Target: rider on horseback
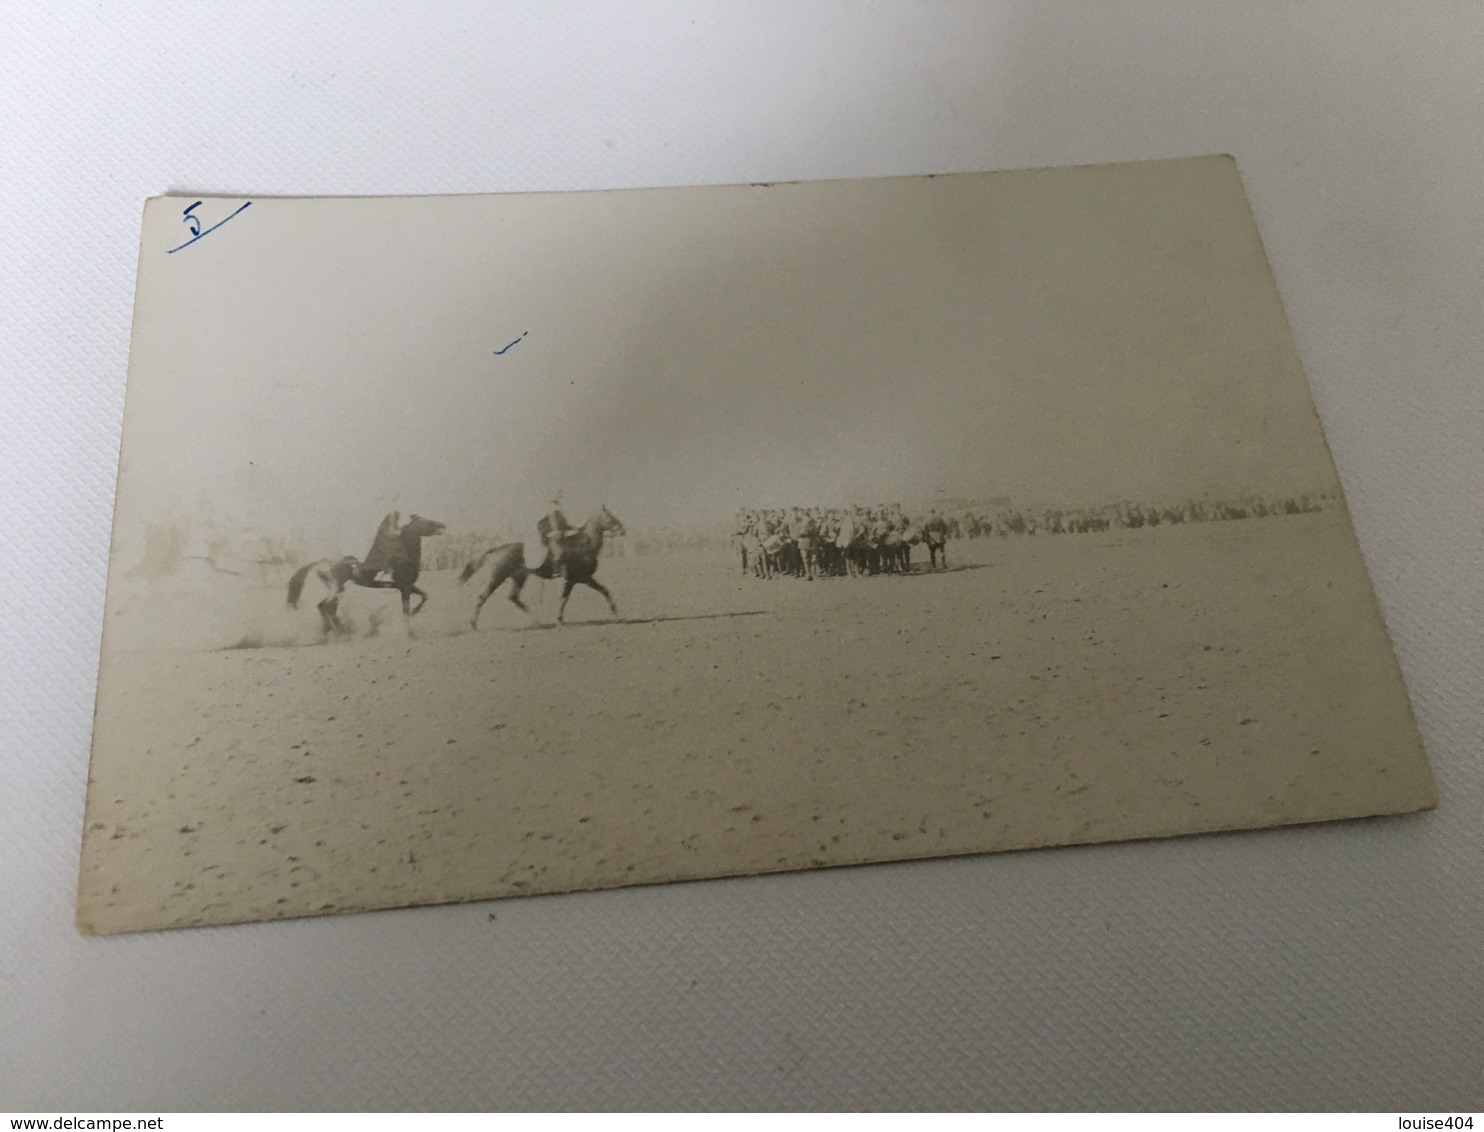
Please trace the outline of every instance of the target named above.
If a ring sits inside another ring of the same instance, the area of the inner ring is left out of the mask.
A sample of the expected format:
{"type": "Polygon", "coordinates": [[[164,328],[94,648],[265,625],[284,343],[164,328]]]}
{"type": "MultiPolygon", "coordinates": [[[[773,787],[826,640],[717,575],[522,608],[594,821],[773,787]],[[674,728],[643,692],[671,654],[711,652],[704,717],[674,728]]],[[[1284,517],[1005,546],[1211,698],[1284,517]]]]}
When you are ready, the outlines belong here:
{"type": "Polygon", "coordinates": [[[546,559],[537,572],[543,576],[554,578],[563,576],[564,561],[563,557],[565,537],[573,529],[561,509],[560,493],[557,498],[552,500],[550,512],[538,521],[537,528],[546,550],[546,559]]]}
{"type": "Polygon", "coordinates": [[[398,546],[400,515],[399,511],[393,511],[384,517],[379,527],[371,548],[359,565],[357,574],[362,584],[368,584],[376,580],[377,575],[391,568],[398,546]]]}

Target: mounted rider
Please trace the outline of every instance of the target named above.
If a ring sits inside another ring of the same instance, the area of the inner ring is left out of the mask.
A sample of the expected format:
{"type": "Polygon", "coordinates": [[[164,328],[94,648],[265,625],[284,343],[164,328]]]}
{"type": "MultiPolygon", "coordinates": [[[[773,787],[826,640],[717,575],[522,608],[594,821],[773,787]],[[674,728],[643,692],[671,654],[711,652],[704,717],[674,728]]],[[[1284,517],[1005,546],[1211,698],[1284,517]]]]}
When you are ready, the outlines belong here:
{"type": "Polygon", "coordinates": [[[400,512],[394,511],[384,517],[378,529],[372,545],[357,569],[357,578],[362,585],[373,583],[378,575],[392,568],[399,546],[400,512]]]}
{"type": "Polygon", "coordinates": [[[538,521],[537,528],[546,552],[546,558],[536,573],[552,578],[563,577],[565,540],[573,528],[562,511],[560,493],[551,502],[551,510],[538,521]]]}

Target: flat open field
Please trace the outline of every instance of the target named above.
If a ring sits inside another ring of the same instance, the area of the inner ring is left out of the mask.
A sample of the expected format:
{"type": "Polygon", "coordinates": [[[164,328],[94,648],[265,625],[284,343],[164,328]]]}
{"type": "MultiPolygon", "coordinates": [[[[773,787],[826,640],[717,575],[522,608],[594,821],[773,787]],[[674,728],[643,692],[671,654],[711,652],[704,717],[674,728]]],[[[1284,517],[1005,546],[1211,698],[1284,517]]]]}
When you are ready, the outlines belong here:
{"type": "Polygon", "coordinates": [[[201,924],[1307,821],[1430,805],[1433,790],[1393,660],[1343,511],[1091,535],[952,542],[947,573],[818,581],[745,579],[732,556],[683,554],[605,559],[600,572],[626,620],[614,623],[597,593],[574,592],[565,629],[550,628],[559,588],[534,578],[525,589],[533,619],[492,597],[477,634],[466,627],[481,578],[462,588],[451,574],[426,576],[431,599],[410,640],[394,616],[374,638],[312,645],[315,613],[289,619],[280,596],[235,579],[111,594],[90,806],[81,881],[87,931],[201,924]]]}

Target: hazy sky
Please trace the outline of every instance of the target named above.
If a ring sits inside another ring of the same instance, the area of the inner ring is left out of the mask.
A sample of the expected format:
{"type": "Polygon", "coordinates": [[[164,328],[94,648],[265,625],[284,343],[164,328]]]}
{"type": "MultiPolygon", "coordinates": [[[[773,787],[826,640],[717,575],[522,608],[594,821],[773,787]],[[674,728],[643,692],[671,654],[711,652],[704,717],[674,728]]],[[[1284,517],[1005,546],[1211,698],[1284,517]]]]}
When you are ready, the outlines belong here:
{"type": "MultiPolygon", "coordinates": [[[[1335,479],[1233,164],[1221,158],[1049,171],[756,187],[417,199],[262,200],[181,252],[183,199],[153,200],[146,211],[119,503],[127,520],[191,505],[203,491],[240,521],[274,532],[299,528],[361,549],[384,510],[416,511],[464,528],[531,527],[558,488],[576,519],[604,501],[631,526],[719,522],[743,505],[928,499],[936,492],[1069,504],[1327,488],[1335,479]]],[[[197,212],[209,226],[242,202],[208,201],[197,212]]]]}

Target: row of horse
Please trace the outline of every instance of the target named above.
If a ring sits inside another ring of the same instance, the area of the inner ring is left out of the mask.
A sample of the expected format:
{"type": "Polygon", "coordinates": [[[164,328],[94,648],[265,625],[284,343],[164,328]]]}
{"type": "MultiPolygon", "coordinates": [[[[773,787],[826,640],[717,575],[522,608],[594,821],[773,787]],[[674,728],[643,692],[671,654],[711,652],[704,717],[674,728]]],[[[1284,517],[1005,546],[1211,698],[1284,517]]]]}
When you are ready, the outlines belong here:
{"type": "MultiPolygon", "coordinates": [[[[404,617],[412,618],[425,606],[429,596],[416,585],[423,566],[423,540],[444,533],[447,524],[413,514],[404,525],[396,511],[384,517],[366,557],[321,558],[301,566],[288,582],[287,605],[298,610],[311,586],[316,587],[316,607],[326,634],[347,632],[339,616],[339,602],[347,586],[398,591],[404,617]]],[[[605,506],[584,524],[560,537],[559,558],[549,554],[540,564],[528,564],[524,542],[511,542],[493,546],[471,557],[461,572],[459,583],[467,583],[488,566],[489,574],[470,621],[475,629],[486,601],[507,582],[511,585],[505,596],[517,607],[529,613],[520,595],[529,577],[560,578],[565,583],[556,620],[561,624],[572,590],[582,584],[603,595],[615,617],[619,614],[610,592],[595,578],[606,535],[625,535],[625,527],[605,506]]]]}

